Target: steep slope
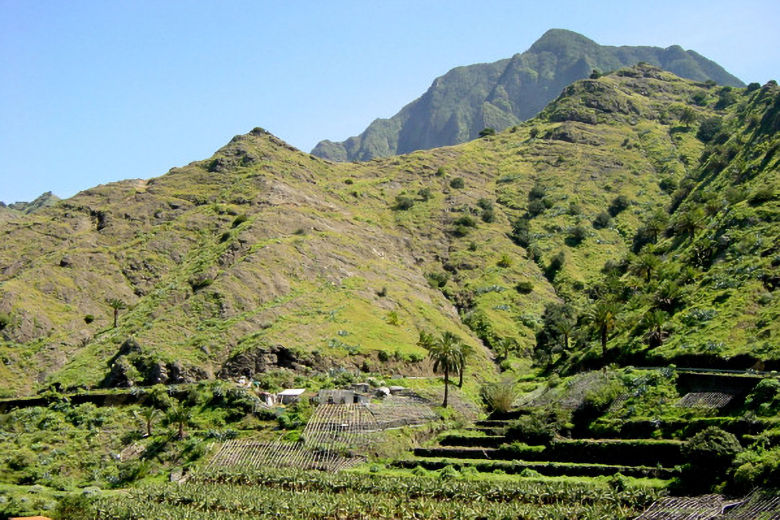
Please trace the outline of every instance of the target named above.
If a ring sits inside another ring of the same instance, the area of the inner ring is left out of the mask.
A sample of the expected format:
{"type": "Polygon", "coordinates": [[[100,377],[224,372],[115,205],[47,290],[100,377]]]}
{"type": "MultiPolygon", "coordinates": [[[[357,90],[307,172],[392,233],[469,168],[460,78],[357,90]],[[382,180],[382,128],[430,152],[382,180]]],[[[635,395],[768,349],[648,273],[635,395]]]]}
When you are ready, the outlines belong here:
{"type": "MultiPolygon", "coordinates": [[[[637,231],[674,200],[667,187],[692,174],[706,146],[697,135],[703,121],[720,114],[731,118],[749,97],[744,91],[719,89],[690,82],[650,66],[640,66],[572,85],[534,120],[498,135],[464,144],[359,164],[329,162],[298,152],[259,128],[235,138],[213,156],[147,181],[133,180],[96,187],[39,212],[0,222],[0,351],[3,394],[27,393],[56,383],[64,386],[149,384],[227,375],[263,373],[286,367],[307,374],[334,368],[431,373],[422,349],[416,345],[420,330],[457,332],[477,349],[471,367],[480,378],[494,371],[492,358],[500,354],[505,366],[526,367],[546,325],[545,308],[568,301],[583,308],[591,303],[586,289],[600,283],[605,262],[619,263],[630,251],[637,231]],[[605,226],[590,225],[622,195],[628,202],[605,226]],[[130,308],[120,309],[115,329],[110,299],[120,299],[130,308]],[[716,109],[727,96],[736,102],[716,109]]],[[[599,335],[584,322],[578,325],[578,352],[597,352],[599,335]]],[[[777,164],[756,163],[768,176],[777,164]]],[[[733,312],[750,314],[753,300],[733,312]]],[[[764,117],[762,109],[756,104],[751,117],[764,117]]],[[[772,347],[760,356],[777,359],[772,347]]]]}
{"type": "Polygon", "coordinates": [[[524,53],[490,64],[480,64],[456,68],[436,80],[424,95],[406,106],[397,114],[389,119],[377,119],[362,133],[343,142],[322,141],[311,152],[317,156],[339,161],[365,160],[460,143],[476,138],[482,129],[489,127],[501,130],[533,117],[565,87],[574,81],[588,77],[593,70],[609,71],[641,62],[650,63],[683,77],[697,81],[712,80],[722,85],[743,86],[742,82],[711,61],[692,51],[685,51],[677,45],[664,49],[653,47],[621,47],[601,46],[576,32],[554,29],[547,32],[524,53]]]}

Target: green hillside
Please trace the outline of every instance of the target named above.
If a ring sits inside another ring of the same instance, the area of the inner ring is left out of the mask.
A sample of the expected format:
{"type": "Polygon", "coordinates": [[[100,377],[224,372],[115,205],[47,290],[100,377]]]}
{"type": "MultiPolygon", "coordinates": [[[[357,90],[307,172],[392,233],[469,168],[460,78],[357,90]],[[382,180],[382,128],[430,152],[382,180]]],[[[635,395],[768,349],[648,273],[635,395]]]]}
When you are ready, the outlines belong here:
{"type": "Polygon", "coordinates": [[[429,375],[432,366],[417,343],[420,331],[452,331],[477,349],[471,366],[478,379],[493,379],[498,368],[557,367],[563,371],[624,358],[625,362],[700,362],[691,354],[708,354],[708,362],[749,365],[778,361],[776,280],[777,254],[777,84],[737,90],[684,80],[647,64],[572,84],[536,118],[495,135],[460,145],[356,164],[331,162],[297,151],[261,129],[236,137],[209,159],[192,163],[150,180],[130,180],[96,187],[30,215],[12,214],[0,218],[0,375],[5,395],[32,393],[56,384],[63,387],[140,385],[292,370],[304,375],[337,368],[429,375]],[[614,304],[606,355],[602,354],[600,329],[588,317],[602,300],[614,304]],[[634,253],[659,259],[649,276],[635,266],[634,253]],[[650,309],[664,312],[659,327],[645,320],[650,309]],[[693,229],[680,223],[686,214],[695,216],[693,229]],[[111,299],[119,304],[116,328],[111,299]],[[654,217],[663,223],[649,232],[654,217]]]}
{"type": "Polygon", "coordinates": [[[722,85],[740,87],[745,85],[715,63],[692,51],[685,51],[677,45],[665,49],[654,47],[602,46],[579,34],[567,30],[553,29],[547,32],[525,52],[494,63],[459,67],[436,79],[426,93],[403,108],[399,113],[388,119],[377,119],[362,133],[343,142],[321,141],[311,153],[317,156],[338,161],[361,161],[465,142],[476,138],[481,130],[488,128],[502,130],[535,116],[568,85],[575,81],[589,77],[594,70],[605,72],[644,62],[672,72],[681,77],[703,82],[710,80],[722,85]]]}

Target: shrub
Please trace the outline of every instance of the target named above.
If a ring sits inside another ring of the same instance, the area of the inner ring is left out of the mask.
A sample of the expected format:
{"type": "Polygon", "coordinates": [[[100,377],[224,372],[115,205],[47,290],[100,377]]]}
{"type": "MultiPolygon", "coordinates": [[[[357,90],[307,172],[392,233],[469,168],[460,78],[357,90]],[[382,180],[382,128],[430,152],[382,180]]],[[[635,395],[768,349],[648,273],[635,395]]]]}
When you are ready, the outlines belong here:
{"type": "Polygon", "coordinates": [[[629,200],[625,195],[621,195],[613,199],[608,209],[609,214],[614,217],[626,209],[627,209],[630,204],[629,200]]]}
{"type": "Polygon", "coordinates": [[[480,198],[477,203],[477,206],[482,209],[485,210],[493,209],[493,205],[492,202],[488,199],[484,198],[480,198]]]}
{"type": "Polygon", "coordinates": [[[527,211],[529,216],[533,217],[537,216],[542,213],[543,213],[546,207],[543,201],[539,199],[536,199],[531,201],[528,205],[527,211]]]}
{"type": "Polygon", "coordinates": [[[772,416],[780,412],[780,380],[767,378],[759,382],[745,400],[745,407],[751,410],[756,410],[760,416],[772,416]]]}
{"type": "Polygon", "coordinates": [[[426,273],[425,276],[429,283],[433,288],[439,288],[444,287],[449,279],[449,274],[445,272],[433,272],[429,273],[426,273]]]}
{"type": "Polygon", "coordinates": [[[554,274],[561,270],[565,262],[565,252],[561,251],[554,255],[551,259],[547,269],[548,273],[554,274]]]}
{"type": "Polygon", "coordinates": [[[543,410],[537,410],[527,415],[523,416],[511,423],[506,432],[506,438],[510,440],[518,440],[525,443],[535,445],[548,445],[553,441],[557,434],[561,433],[566,427],[567,419],[564,412],[556,409],[545,409],[543,410]]]}
{"type": "Polygon", "coordinates": [[[721,129],[722,125],[722,119],[719,117],[712,117],[703,120],[701,123],[696,135],[697,138],[706,143],[712,140],[721,129]]]}
{"type": "Polygon", "coordinates": [[[483,138],[485,137],[492,136],[496,134],[496,130],[494,128],[488,127],[480,131],[478,135],[483,138]]]}
{"type": "Polygon", "coordinates": [[[611,224],[611,219],[610,215],[606,212],[600,212],[596,217],[592,223],[593,227],[597,229],[601,229],[609,227],[611,224]]]}
{"type": "Polygon", "coordinates": [[[544,187],[538,184],[534,185],[528,194],[528,200],[531,201],[544,198],[546,191],[544,187]]]}
{"type": "Polygon", "coordinates": [[[427,201],[432,197],[432,193],[430,188],[426,187],[419,190],[418,191],[418,195],[422,200],[423,201],[427,201]]]}
{"type": "Polygon", "coordinates": [[[457,178],[452,179],[449,184],[451,188],[458,189],[462,189],[465,185],[464,179],[461,177],[455,177],[457,178]]]}
{"type": "Polygon", "coordinates": [[[504,268],[508,268],[512,266],[512,261],[510,257],[506,254],[502,254],[500,258],[497,262],[497,266],[504,268]]]}
{"type": "Polygon", "coordinates": [[[691,99],[694,104],[698,106],[704,106],[707,104],[708,98],[707,94],[703,92],[697,92],[691,96],[691,99]]]}
{"type": "Polygon", "coordinates": [[[659,186],[665,193],[670,194],[674,192],[677,189],[678,185],[677,181],[671,177],[665,177],[659,182],[659,186]]]}
{"type": "Polygon", "coordinates": [[[512,225],[512,230],[509,237],[519,246],[527,248],[530,241],[530,237],[529,224],[527,219],[521,218],[514,221],[512,225]]]}
{"type": "Polygon", "coordinates": [[[529,132],[529,136],[532,138],[536,138],[539,134],[539,129],[536,127],[532,127],[529,132]]]}
{"type": "Polygon", "coordinates": [[[693,436],[684,446],[682,451],[687,460],[695,467],[704,469],[723,470],[728,467],[736,455],[742,451],[742,447],[736,437],[732,434],[714,426],[710,426],[693,436]]]}
{"type": "Polygon", "coordinates": [[[468,215],[463,215],[455,220],[454,223],[457,226],[476,227],[477,223],[474,218],[468,215]]]}
{"type": "Polygon", "coordinates": [[[404,211],[410,209],[414,206],[414,200],[410,197],[403,195],[396,196],[394,208],[396,210],[400,210],[404,211]]]}
{"type": "Polygon", "coordinates": [[[524,282],[519,282],[515,287],[516,291],[521,294],[527,294],[531,293],[533,289],[533,285],[531,282],[527,281],[522,281],[524,282]]]}
{"type": "Polygon", "coordinates": [[[246,214],[241,214],[237,216],[236,216],[234,220],[233,219],[232,227],[235,228],[248,220],[248,218],[246,214]]]}
{"type": "Polygon", "coordinates": [[[587,232],[583,226],[577,226],[574,227],[569,231],[568,240],[572,245],[579,245],[587,236],[587,232]]]}
{"type": "Polygon", "coordinates": [[[471,228],[467,226],[459,225],[452,230],[452,234],[457,237],[463,237],[467,236],[470,231],[471,228]]]}
{"type": "MultiPolygon", "coordinates": [[[[95,318],[94,315],[88,314],[84,316],[84,323],[89,324],[93,322],[95,318]]],[[[0,331],[4,326],[2,323],[2,317],[0,317],[0,331]]]]}
{"type": "Polygon", "coordinates": [[[441,177],[445,175],[445,170],[443,167],[439,167],[436,172],[434,176],[441,177]]]}
{"type": "Polygon", "coordinates": [[[490,411],[495,411],[505,413],[511,409],[514,402],[517,398],[519,394],[512,379],[505,379],[499,382],[489,383],[482,386],[480,393],[483,401],[490,411]]]}

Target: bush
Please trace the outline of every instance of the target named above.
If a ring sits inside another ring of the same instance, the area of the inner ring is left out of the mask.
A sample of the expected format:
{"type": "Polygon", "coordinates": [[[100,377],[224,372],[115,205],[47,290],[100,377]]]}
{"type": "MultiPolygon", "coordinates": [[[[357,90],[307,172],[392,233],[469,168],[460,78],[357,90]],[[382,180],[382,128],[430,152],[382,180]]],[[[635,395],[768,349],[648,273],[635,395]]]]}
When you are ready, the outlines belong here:
{"type": "Polygon", "coordinates": [[[396,210],[400,210],[404,211],[410,209],[414,206],[414,200],[410,197],[403,195],[398,195],[395,200],[395,204],[393,208],[396,210]]]}
{"type": "Polygon", "coordinates": [[[465,185],[464,179],[461,177],[457,177],[453,179],[452,179],[449,184],[452,188],[458,189],[462,189],[465,185]]]}
{"type": "Polygon", "coordinates": [[[235,228],[248,220],[248,218],[246,214],[240,214],[233,220],[232,227],[235,228]]]}
{"type": "Polygon", "coordinates": [[[722,119],[719,117],[711,117],[703,120],[701,123],[696,135],[697,138],[706,143],[712,140],[721,129],[722,125],[722,119]]]}
{"type": "Polygon", "coordinates": [[[418,191],[418,195],[422,200],[423,201],[427,201],[432,198],[432,193],[430,188],[426,187],[419,190],[418,191]]]}
{"type": "Polygon", "coordinates": [[[496,130],[494,128],[488,127],[480,131],[478,135],[482,138],[495,135],[496,134],[496,130]]]}
{"type": "Polygon", "coordinates": [[[533,445],[549,445],[555,438],[565,427],[566,420],[564,414],[558,410],[552,409],[537,410],[527,415],[523,416],[511,423],[506,432],[506,438],[510,440],[516,440],[533,445]]]}
{"type": "Polygon", "coordinates": [[[514,221],[512,225],[512,230],[509,237],[518,245],[522,247],[527,248],[530,242],[530,233],[528,219],[521,218],[514,221]]]}
{"type": "Polygon", "coordinates": [[[587,232],[584,227],[578,225],[573,228],[569,231],[568,240],[572,245],[579,245],[587,236],[587,232]]]}
{"type": "MultiPolygon", "coordinates": [[[[84,322],[87,324],[93,323],[95,318],[94,315],[88,314],[84,316],[84,322]]],[[[2,324],[2,318],[0,318],[0,330],[4,327],[2,324]]]]}
{"type": "Polygon", "coordinates": [[[609,214],[614,217],[629,207],[630,203],[629,199],[625,195],[621,195],[613,199],[608,209],[609,214]]]}
{"type": "Polygon", "coordinates": [[[490,223],[494,221],[495,217],[494,211],[491,207],[490,209],[484,209],[481,213],[481,219],[486,223],[490,223]]]}
{"type": "Polygon", "coordinates": [[[714,426],[710,426],[693,436],[684,446],[682,451],[689,463],[696,467],[704,469],[723,470],[728,467],[736,455],[742,451],[742,447],[736,437],[732,434],[714,426]]]}
{"type": "Polygon", "coordinates": [[[483,401],[491,412],[495,412],[506,413],[511,409],[514,402],[517,398],[519,394],[512,379],[505,379],[495,383],[488,383],[482,386],[480,393],[483,401]]]}
{"type": "Polygon", "coordinates": [[[449,274],[445,272],[433,272],[429,273],[426,273],[425,276],[429,283],[433,288],[439,288],[444,287],[449,279],[449,274]]]}
{"type": "Polygon", "coordinates": [[[535,200],[544,198],[546,191],[544,187],[538,184],[534,185],[528,194],[528,198],[529,202],[535,200]]]}
{"type": "Polygon", "coordinates": [[[767,416],[773,416],[780,412],[780,380],[768,378],[761,380],[745,400],[745,408],[757,411],[758,415],[767,416]]]}
{"type": "Polygon", "coordinates": [[[516,291],[521,294],[527,294],[531,293],[533,289],[533,285],[531,282],[527,281],[522,281],[524,282],[519,282],[515,287],[516,291]]]}
{"type": "Polygon", "coordinates": [[[457,226],[476,227],[477,223],[475,219],[467,215],[463,215],[455,220],[454,223],[457,226]]]}
{"type": "Polygon", "coordinates": [[[599,229],[608,228],[611,224],[611,219],[610,215],[606,212],[602,212],[597,215],[592,224],[594,228],[599,229]]]}
{"type": "Polygon", "coordinates": [[[512,266],[512,261],[510,257],[506,254],[502,254],[500,258],[497,262],[497,266],[504,268],[508,268],[512,266]]]}
{"type": "Polygon", "coordinates": [[[677,189],[678,185],[677,181],[671,177],[665,177],[659,182],[659,186],[665,193],[670,194],[674,192],[677,189]]]}
{"type": "Polygon", "coordinates": [[[546,207],[543,201],[539,199],[536,199],[531,201],[528,205],[527,211],[530,217],[534,217],[539,215],[545,211],[546,207]]]}

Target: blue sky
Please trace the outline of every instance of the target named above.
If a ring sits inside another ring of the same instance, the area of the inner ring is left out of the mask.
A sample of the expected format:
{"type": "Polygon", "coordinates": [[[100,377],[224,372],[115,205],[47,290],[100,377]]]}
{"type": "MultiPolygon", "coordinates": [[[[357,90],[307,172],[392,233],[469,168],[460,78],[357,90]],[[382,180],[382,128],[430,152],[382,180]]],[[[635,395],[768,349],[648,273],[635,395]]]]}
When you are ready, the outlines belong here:
{"type": "Polygon", "coordinates": [[[525,50],[549,28],[567,28],[605,45],[681,45],[716,61],[745,82],[778,79],[780,68],[780,1],[750,1],[559,1],[555,2],[430,0],[424,1],[252,1],[0,0],[0,201],[31,200],[46,190],[65,198],[94,185],[129,178],[147,178],[164,174],[169,168],[207,157],[234,136],[259,125],[307,152],[321,139],[341,140],[362,131],[375,117],[388,117],[423,93],[435,78],[455,66],[494,61],[525,50]]]}

